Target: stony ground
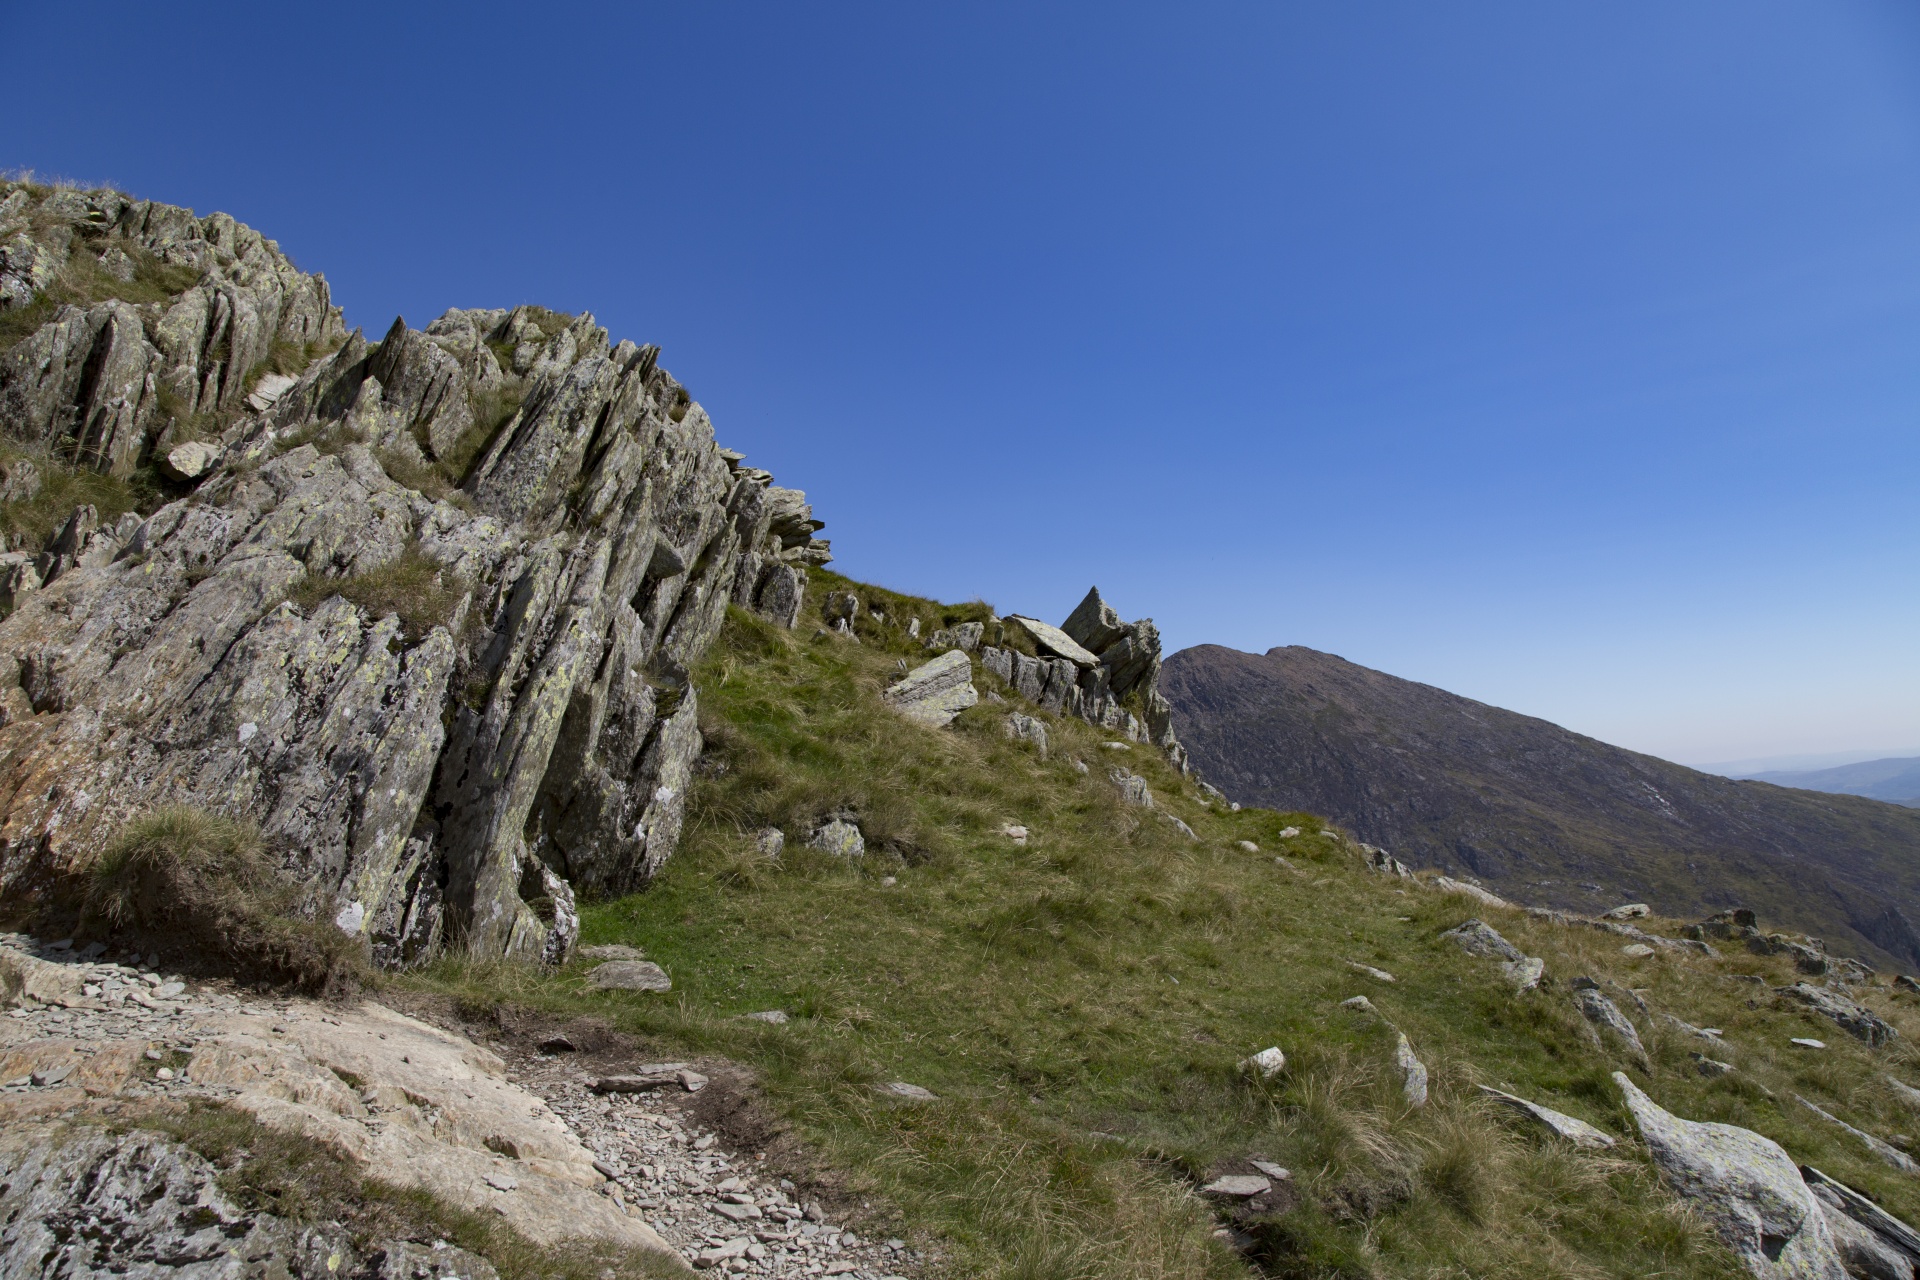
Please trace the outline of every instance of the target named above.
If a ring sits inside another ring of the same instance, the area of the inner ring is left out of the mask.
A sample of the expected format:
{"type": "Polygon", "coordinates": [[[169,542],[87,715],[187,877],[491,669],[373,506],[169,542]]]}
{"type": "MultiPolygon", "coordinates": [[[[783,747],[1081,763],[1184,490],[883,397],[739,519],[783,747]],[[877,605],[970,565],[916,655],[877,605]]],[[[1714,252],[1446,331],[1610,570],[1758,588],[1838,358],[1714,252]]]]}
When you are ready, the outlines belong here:
{"type": "MultiPolygon", "coordinates": [[[[543,1101],[532,1121],[562,1125],[591,1154],[599,1194],[637,1228],[641,1222],[655,1231],[694,1267],[752,1276],[847,1275],[851,1280],[881,1280],[911,1271],[919,1259],[901,1240],[864,1240],[814,1202],[803,1201],[793,1184],[765,1171],[766,1152],[729,1151],[714,1128],[700,1120],[697,1096],[710,1077],[694,1071],[667,1072],[664,1086],[637,1094],[597,1094],[592,1087],[605,1071],[588,1070],[589,1061],[561,1036],[542,1047],[493,1046],[505,1066],[505,1085],[543,1101]]],[[[297,1036],[300,1027],[314,1024],[344,1035],[354,1015],[302,999],[273,999],[159,972],[142,959],[0,934],[0,970],[8,972],[15,1005],[0,1024],[0,1121],[76,1115],[83,1108],[135,1112],[142,1103],[194,1099],[245,1106],[268,1125],[300,1123],[310,1112],[277,1119],[274,1111],[249,1105],[258,1092],[232,1083],[232,1027],[238,1020],[263,1019],[275,1035],[297,1036]]],[[[360,1123],[373,1134],[412,1123],[381,1100],[390,1090],[420,1098],[442,1081],[408,1078],[409,1066],[429,1067],[417,1049],[381,1067],[393,1078],[356,1079],[366,1112],[360,1123]]],[[[486,1167],[474,1166],[488,1191],[507,1201],[551,1180],[554,1161],[489,1137],[486,1167]]],[[[612,1059],[604,1048],[589,1065],[607,1067],[612,1059]]],[[[476,1057],[492,1058],[492,1049],[467,1044],[476,1057]]],[[[621,1064],[629,1074],[650,1064],[621,1064]]]]}

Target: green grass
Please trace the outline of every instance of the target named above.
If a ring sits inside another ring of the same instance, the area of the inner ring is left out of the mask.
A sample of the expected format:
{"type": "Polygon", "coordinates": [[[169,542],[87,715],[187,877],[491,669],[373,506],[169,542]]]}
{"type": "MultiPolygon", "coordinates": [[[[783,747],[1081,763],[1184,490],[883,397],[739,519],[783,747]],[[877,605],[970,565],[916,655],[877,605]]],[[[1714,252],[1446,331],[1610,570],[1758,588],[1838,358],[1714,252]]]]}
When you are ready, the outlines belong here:
{"type": "MultiPolygon", "coordinates": [[[[859,641],[813,635],[825,591],[851,585],[821,573],[806,620],[791,634],[736,612],[697,678],[710,746],[682,849],[649,892],[586,908],[582,941],[638,944],[675,976],[670,997],[587,993],[580,965],[558,974],[446,964],[412,981],[482,1004],[496,1000],[603,1016],[673,1052],[722,1052],[754,1066],[768,1097],[821,1159],[847,1171],[888,1230],[909,1229],[948,1257],[951,1274],[1012,1277],[1245,1275],[1247,1264],[1211,1238],[1216,1222],[1192,1189],[1216,1163],[1256,1154],[1294,1169],[1298,1202],[1250,1224],[1269,1274],[1300,1276],[1736,1276],[1738,1266],[1661,1184],[1634,1143],[1605,1159],[1546,1143],[1480,1103],[1474,1085],[1491,1083],[1630,1135],[1606,1057],[1591,1042],[1564,985],[1580,973],[1642,989],[1653,1010],[1727,1030],[1725,1048],[1686,1038],[1631,1008],[1655,1061],[1647,1090],[1680,1115],[1748,1125],[1913,1220],[1920,1190],[1791,1102],[1796,1090],[1877,1134],[1912,1131],[1917,1122],[1878,1080],[1888,1070],[1920,1080],[1911,1042],[1876,1052],[1732,975],[1760,971],[1775,985],[1794,979],[1784,961],[1745,954],[1629,960],[1613,935],[1566,928],[1367,874],[1350,842],[1309,815],[1212,808],[1147,747],[1110,751],[1095,728],[1049,716],[1049,758],[1001,735],[1006,706],[986,700],[943,731],[909,724],[878,702],[898,659],[924,660],[897,623],[948,619],[948,607],[854,586],[889,615],[883,626],[862,612],[859,641]],[[1477,914],[1547,963],[1554,986],[1518,996],[1439,933],[1477,914]],[[1404,1030],[1433,1073],[1431,1104],[1410,1112],[1400,1097],[1388,1030],[1339,1006],[1358,993],[1404,1030]],[[811,825],[842,810],[858,813],[870,853],[852,866],[800,847],[811,825]],[[1117,763],[1147,777],[1157,801],[1200,833],[1191,843],[1153,814],[1120,806],[1105,773],[1117,763]],[[1289,1069],[1270,1084],[1250,1080],[1235,1064],[1270,1043],[1287,1051],[1289,1069]],[[922,1107],[887,1102],[870,1086],[898,1078],[931,1088],[943,1101],[922,1107]],[[775,864],[755,854],[751,834],[765,824],[785,829],[788,852],[775,864]],[[1740,1067],[1718,1081],[1699,1077],[1686,1053],[1697,1046],[1740,1067]],[[786,1028],[738,1020],[772,1007],[796,1016],[786,1028]],[[1348,960],[1394,972],[1391,985],[1354,973],[1348,960]],[[1813,1034],[1832,1047],[1811,1056],[1787,1040],[1813,1034]],[[1023,848],[998,833],[1009,820],[1032,831],[1023,848]]],[[[1880,989],[1865,998],[1910,1034],[1920,1029],[1912,999],[1880,989]]]]}
{"type": "Polygon", "coordinates": [[[5,352],[50,320],[63,304],[87,307],[113,298],[136,304],[164,302],[192,287],[203,277],[196,268],[166,262],[135,245],[116,240],[96,242],[77,236],[69,259],[51,283],[26,307],[0,312],[0,354],[5,352]],[[103,270],[94,250],[109,243],[127,253],[134,263],[134,279],[126,282],[103,270]]]}
{"type": "Polygon", "coordinates": [[[308,575],[288,597],[308,613],[336,595],[345,598],[375,620],[394,614],[400,619],[402,633],[409,643],[419,642],[433,627],[448,625],[465,589],[457,582],[447,581],[440,564],[410,541],[392,561],[371,570],[341,578],[308,575]]]}
{"type": "Polygon", "coordinates": [[[41,490],[31,499],[0,504],[0,534],[8,543],[36,553],[82,504],[95,505],[101,526],[111,525],[128,511],[151,512],[166,499],[162,480],[151,468],[141,468],[125,478],[75,467],[42,451],[13,444],[0,444],[0,457],[30,460],[41,476],[41,490]]]}

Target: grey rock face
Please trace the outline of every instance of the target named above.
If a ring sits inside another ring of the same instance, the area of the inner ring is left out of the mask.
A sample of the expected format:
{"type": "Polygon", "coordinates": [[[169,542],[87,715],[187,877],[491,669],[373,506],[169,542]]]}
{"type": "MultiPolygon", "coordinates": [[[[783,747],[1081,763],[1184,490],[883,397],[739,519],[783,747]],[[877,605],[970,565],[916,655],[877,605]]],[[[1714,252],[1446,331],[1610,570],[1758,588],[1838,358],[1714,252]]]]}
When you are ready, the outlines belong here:
{"type": "Polygon", "coordinates": [[[966,653],[958,649],[951,649],[916,669],[883,692],[883,699],[908,718],[933,727],[944,727],[962,711],[978,702],[978,694],[971,682],[972,664],[966,653]]]}
{"type": "Polygon", "coordinates": [[[1679,1194],[1688,1199],[1754,1276],[1764,1280],[1839,1280],[1846,1274],[1825,1216],[1790,1157],[1776,1143],[1756,1133],[1730,1125],[1691,1122],[1669,1114],[1644,1094],[1623,1073],[1613,1074],[1658,1169],[1679,1194]]]}
{"type": "MultiPolygon", "coordinates": [[[[0,1275],[11,1277],[131,1274],[201,1280],[281,1275],[304,1280],[331,1280],[356,1273],[358,1260],[345,1231],[336,1227],[300,1229],[269,1214],[245,1212],[218,1187],[215,1168],[192,1151],[157,1134],[135,1132],[121,1137],[83,1128],[64,1135],[45,1127],[26,1126],[0,1143],[0,1275]]],[[[464,1274],[493,1280],[492,1268],[477,1258],[479,1268],[464,1274]]]]}
{"type": "MultiPolygon", "coordinates": [[[[971,653],[979,649],[984,632],[984,624],[975,621],[956,625],[951,628],[934,629],[925,643],[929,649],[942,649],[957,648],[971,653]]],[[[1001,672],[1002,679],[1010,679],[1010,673],[1001,672]]]]}
{"type": "Polygon", "coordinates": [[[1905,1280],[1920,1266],[1920,1233],[1858,1192],[1814,1168],[1802,1166],[1801,1174],[1824,1210],[1850,1274],[1881,1280],[1887,1276],[1905,1280]],[[1847,1229],[1847,1222],[1867,1233],[1847,1229]]]}
{"type": "Polygon", "coordinates": [[[1833,1021],[1849,1033],[1871,1045],[1877,1046],[1898,1038],[1898,1032],[1894,1028],[1861,1004],[1835,991],[1805,983],[1797,983],[1776,989],[1776,994],[1785,999],[1801,1004],[1833,1021]]]}
{"type": "Polygon", "coordinates": [[[40,896],[131,817],[164,804],[186,804],[257,821],[301,894],[301,911],[366,935],[381,964],[409,964],[449,947],[482,956],[564,959],[577,931],[573,894],[626,892],[654,876],[676,846],[699,750],[698,695],[687,679],[735,602],[789,626],[798,615],[820,526],[801,495],[716,447],[707,415],[657,363],[658,349],[611,342],[589,315],[570,319],[530,309],[449,312],[421,334],[398,322],[377,347],[343,331],[322,279],[295,271],[268,240],[234,222],[112,196],[69,194],[79,242],[106,238],[134,259],[197,269],[200,281],[165,303],[67,307],[0,358],[0,430],[67,463],[121,473],[158,454],[190,494],[107,529],[83,507],[47,546],[0,563],[0,790],[0,899],[40,896]],[[445,609],[407,621],[351,603],[407,555],[435,569],[445,609]],[[398,480],[452,452],[473,453],[454,502],[436,500],[398,480]],[[274,343],[336,345],[294,377],[243,385],[274,343]],[[512,383],[522,405],[483,440],[477,405],[512,383]],[[173,415],[211,415],[223,434],[204,445],[172,440],[173,415]],[[344,591],[303,609],[289,595],[336,581],[344,591]],[[332,443],[288,447],[296,434],[332,443]]]}
{"type": "MultiPolygon", "coordinates": [[[[1063,636],[1097,659],[1099,664],[1078,676],[1077,704],[1066,707],[1068,713],[1108,728],[1128,730],[1128,736],[1158,745],[1184,774],[1188,769],[1187,756],[1173,729],[1171,708],[1160,692],[1161,640],[1151,618],[1125,624],[1094,586],[1059,629],[1063,636]],[[1121,704],[1130,699],[1142,709],[1144,724],[1121,704]]],[[[1037,643],[1047,642],[1036,634],[1037,643]]]]}
{"type": "Polygon", "coordinates": [[[1577,1118],[1483,1084],[1480,1092],[1577,1147],[1594,1150],[1602,1150],[1613,1147],[1616,1141],[1612,1136],[1577,1118]]]}

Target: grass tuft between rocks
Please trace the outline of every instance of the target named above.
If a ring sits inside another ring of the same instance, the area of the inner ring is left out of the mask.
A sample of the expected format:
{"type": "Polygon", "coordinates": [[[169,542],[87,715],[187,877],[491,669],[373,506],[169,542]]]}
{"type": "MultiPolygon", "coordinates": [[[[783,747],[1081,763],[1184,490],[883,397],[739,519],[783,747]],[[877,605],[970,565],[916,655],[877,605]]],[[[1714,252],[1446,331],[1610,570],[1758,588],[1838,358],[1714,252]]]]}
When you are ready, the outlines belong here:
{"type": "Polygon", "coordinates": [[[169,953],[184,946],[199,954],[222,957],[242,979],[282,985],[323,996],[340,996],[357,989],[366,977],[363,944],[327,924],[294,917],[292,897],[252,826],[190,807],[170,806],[128,822],[88,870],[82,917],[88,931],[161,942],[169,953]]]}

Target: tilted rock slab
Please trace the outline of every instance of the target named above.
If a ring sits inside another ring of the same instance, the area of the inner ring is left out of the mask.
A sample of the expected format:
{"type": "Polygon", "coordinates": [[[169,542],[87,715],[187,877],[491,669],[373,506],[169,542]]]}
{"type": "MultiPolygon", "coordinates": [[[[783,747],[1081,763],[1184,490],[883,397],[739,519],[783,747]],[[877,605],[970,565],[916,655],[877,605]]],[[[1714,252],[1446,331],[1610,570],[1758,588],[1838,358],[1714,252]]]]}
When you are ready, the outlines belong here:
{"type": "Polygon", "coordinates": [[[1650,1059],[1635,1027],[1612,1000],[1595,987],[1589,986],[1574,990],[1575,1005],[1590,1024],[1622,1045],[1644,1069],[1651,1069],[1650,1059]]]}
{"type": "MultiPolygon", "coordinates": [[[[560,961],[574,940],[574,892],[619,893],[646,883],[676,848],[698,751],[698,697],[688,678],[734,604],[790,625],[798,616],[806,566],[830,559],[804,496],[716,446],[708,416],[657,363],[658,349],[610,341],[589,315],[571,319],[529,309],[449,312],[419,333],[398,320],[379,344],[346,334],[322,279],[295,271],[270,242],[232,221],[103,193],[34,194],[0,183],[0,245],[16,223],[55,256],[115,252],[200,271],[200,281],[166,303],[66,308],[0,359],[0,431],[76,465],[120,473],[174,448],[172,411],[221,415],[220,458],[180,500],[105,527],[83,506],[37,557],[10,551],[1,565],[0,784],[0,899],[23,904],[55,894],[131,817],[163,805],[186,804],[256,822],[300,891],[302,912],[368,938],[380,964],[407,964],[446,950],[560,961]],[[306,586],[384,573],[404,552],[428,558],[455,606],[419,635],[336,594],[305,610],[288,599],[306,586]],[[275,342],[335,344],[289,383],[244,385],[275,342]],[[472,448],[457,502],[435,500],[395,479],[472,448]],[[474,404],[511,386],[523,404],[489,439],[475,440],[474,404]],[[289,446],[294,435],[328,437],[328,449],[289,446]]],[[[7,288],[33,290],[39,274],[23,266],[7,288]]]]}
{"type": "Polygon", "coordinates": [[[1538,986],[1544,975],[1544,962],[1538,958],[1528,957],[1485,922],[1474,917],[1441,934],[1472,955],[1497,961],[1501,971],[1517,990],[1525,992],[1538,986]]]}
{"type": "Polygon", "coordinates": [[[1892,1145],[1848,1123],[1796,1093],[1794,1097],[1802,1106],[1829,1123],[1843,1130],[1866,1146],[1880,1160],[1904,1173],[1913,1174],[1920,1173],[1920,1164],[1892,1145]]]}
{"type": "Polygon", "coordinates": [[[972,684],[972,663],[966,652],[955,647],[919,667],[883,691],[883,700],[908,718],[933,727],[945,727],[962,711],[979,703],[978,693],[972,684]]]}
{"type": "Polygon", "coordinates": [[[1623,1073],[1613,1074],[1655,1163],[1668,1183],[1691,1203],[1753,1275],[1763,1280],[1842,1280],[1846,1273],[1824,1214],[1787,1152],[1768,1138],[1736,1126],[1686,1121],[1660,1108],[1623,1073]]]}
{"type": "Polygon", "coordinates": [[[1895,1029],[1864,1006],[1836,991],[1803,982],[1775,989],[1778,996],[1802,1005],[1830,1019],[1849,1033],[1873,1046],[1881,1045],[1899,1037],[1895,1029]]]}
{"type": "Polygon", "coordinates": [[[1480,1085],[1480,1092],[1532,1121],[1573,1145],[1584,1149],[1601,1150],[1613,1147],[1616,1141],[1612,1136],[1580,1119],[1489,1086],[1480,1085]]]}

